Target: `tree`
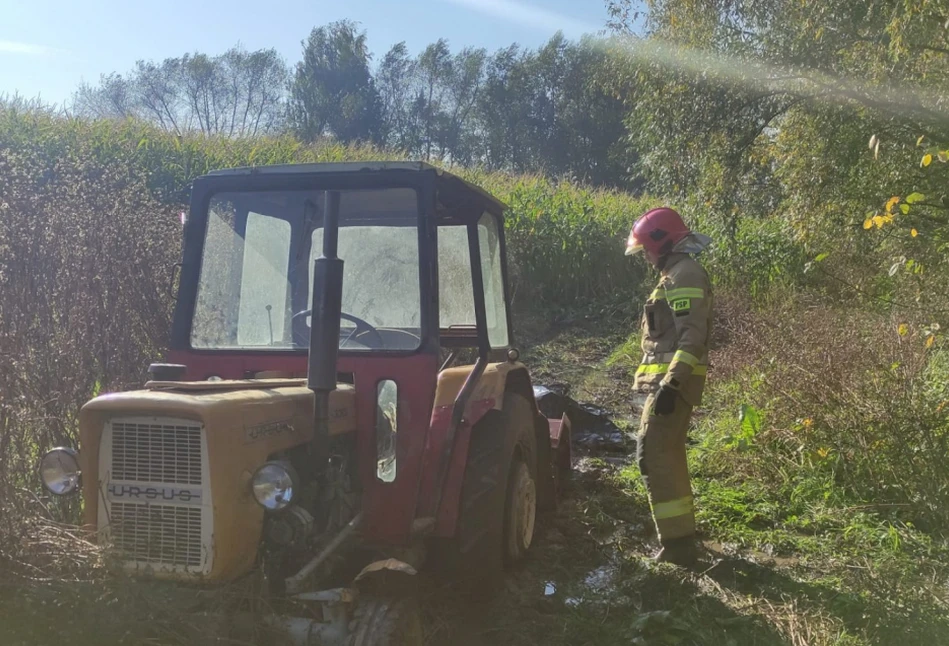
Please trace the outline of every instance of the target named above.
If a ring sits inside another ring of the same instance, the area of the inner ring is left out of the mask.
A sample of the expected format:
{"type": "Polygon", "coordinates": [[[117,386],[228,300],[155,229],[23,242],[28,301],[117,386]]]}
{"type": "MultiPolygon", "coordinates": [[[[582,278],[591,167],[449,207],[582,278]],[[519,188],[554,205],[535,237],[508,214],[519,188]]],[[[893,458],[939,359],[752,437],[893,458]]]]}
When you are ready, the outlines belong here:
{"type": "Polygon", "coordinates": [[[183,112],[184,105],[180,90],[179,82],[181,71],[181,59],[167,59],[160,65],[151,62],[138,61],[135,73],[136,101],[145,118],[156,123],[164,130],[179,133],[190,128],[189,116],[183,112]]]}
{"type": "Polygon", "coordinates": [[[596,185],[630,186],[626,171],[635,156],[626,146],[626,107],[620,95],[632,94],[608,80],[610,59],[597,41],[570,42],[560,33],[537,51],[513,45],[490,55],[483,49],[467,48],[452,53],[447,41],[440,38],[413,57],[403,42],[391,47],[372,74],[365,36],[352,22],[342,21],[315,28],[302,44],[303,52],[291,75],[273,48],[250,52],[239,45],[217,56],[196,52],[158,62],[140,60],[130,74],[105,76],[98,86],[83,85],[75,96],[78,113],[95,118],[133,117],[144,119],[169,132],[195,132],[233,137],[254,136],[288,130],[305,142],[331,136],[343,141],[373,141],[426,160],[570,177],[596,185]]]}
{"type": "Polygon", "coordinates": [[[475,156],[475,137],[472,115],[479,99],[483,87],[487,54],[485,49],[466,48],[454,56],[450,64],[446,81],[448,94],[448,104],[443,122],[443,131],[441,135],[442,156],[450,159],[452,163],[470,164],[475,156]]]}
{"type": "Polygon", "coordinates": [[[383,58],[375,77],[380,96],[382,117],[381,139],[388,145],[401,150],[410,150],[418,146],[410,125],[409,111],[413,92],[413,78],[415,74],[415,63],[409,55],[405,42],[401,42],[394,45],[383,58]]]}
{"type": "Polygon", "coordinates": [[[297,64],[290,90],[289,119],[295,134],[305,141],[312,141],[322,136],[331,135],[342,141],[376,141],[381,130],[381,108],[380,99],[369,69],[369,56],[364,32],[358,33],[353,22],[341,21],[323,27],[313,29],[308,39],[303,44],[303,60],[297,64]]]}
{"type": "Polygon", "coordinates": [[[419,56],[416,62],[416,67],[419,86],[413,108],[416,120],[421,124],[421,152],[426,160],[431,160],[433,149],[440,141],[440,127],[445,117],[444,112],[447,101],[447,85],[452,69],[452,62],[447,40],[439,39],[436,43],[430,44],[419,56]]]}
{"type": "MultiPolygon", "coordinates": [[[[577,180],[596,185],[637,186],[636,178],[627,178],[629,162],[636,155],[627,147],[626,107],[610,84],[603,81],[601,71],[607,69],[608,59],[599,42],[589,38],[571,43],[558,33],[538,52],[531,63],[531,76],[538,80],[532,103],[541,170],[554,175],[568,175],[577,180]]],[[[623,93],[632,94],[632,88],[624,87],[623,93]]]]}
{"type": "Polygon", "coordinates": [[[117,118],[121,119],[136,116],[137,110],[134,82],[120,74],[112,73],[107,75],[102,75],[98,86],[92,86],[85,82],[81,83],[74,96],[73,100],[74,110],[79,114],[101,119],[117,118]]]}
{"type": "MultiPolygon", "coordinates": [[[[761,253],[760,238],[749,238],[749,232],[775,231],[814,259],[834,258],[833,265],[814,261],[808,266],[825,279],[823,289],[843,291],[849,297],[866,294],[891,302],[918,302],[932,313],[944,310],[949,291],[936,277],[949,271],[949,224],[943,158],[949,164],[949,121],[945,119],[946,82],[949,78],[949,41],[946,30],[949,8],[944,1],[837,0],[756,2],[751,0],[658,0],[648,5],[646,38],[629,37],[632,30],[617,23],[617,32],[627,32],[614,41],[610,79],[636,79],[637,94],[627,96],[632,143],[645,153],[637,163],[654,190],[675,196],[719,238],[719,254],[761,253]]],[[[632,2],[613,2],[613,15],[622,17],[632,2]]]]}
{"type": "Polygon", "coordinates": [[[637,186],[628,177],[627,170],[632,153],[627,146],[626,107],[616,86],[603,80],[609,59],[599,42],[590,39],[572,43],[558,33],[540,50],[523,50],[515,46],[501,50],[488,60],[485,78],[480,89],[476,116],[481,154],[488,166],[522,172],[540,172],[554,176],[567,176],[590,184],[616,186],[637,186]]]}
{"type": "Polygon", "coordinates": [[[225,88],[225,82],[221,62],[201,53],[196,53],[192,55],[185,55],[181,60],[181,84],[184,91],[184,96],[191,114],[195,116],[199,131],[208,134],[219,132],[224,115],[223,104],[225,88]]]}
{"type": "Polygon", "coordinates": [[[533,158],[530,132],[533,127],[530,98],[533,93],[533,85],[535,80],[527,70],[531,56],[516,45],[495,52],[488,66],[482,100],[479,105],[479,115],[484,131],[484,155],[487,166],[494,168],[516,170],[524,170],[533,158]]]}
{"type": "Polygon", "coordinates": [[[281,126],[285,112],[284,97],[287,75],[286,65],[274,48],[249,52],[239,45],[218,56],[195,53],[157,63],[152,61],[138,61],[134,70],[125,76],[114,74],[102,77],[97,88],[84,84],[77,90],[74,101],[77,113],[94,118],[121,118],[132,116],[146,120],[165,130],[181,134],[193,130],[209,134],[250,137],[277,131],[281,126]]]}
{"type": "Polygon", "coordinates": [[[446,40],[440,40],[426,47],[414,60],[410,58],[404,43],[396,44],[383,59],[375,76],[382,100],[387,143],[426,159],[438,158],[453,163],[471,163],[477,156],[477,129],[474,113],[483,83],[487,54],[485,50],[468,48],[452,56],[446,40]]]}
{"type": "Polygon", "coordinates": [[[225,77],[228,81],[229,94],[226,103],[230,108],[230,113],[228,134],[234,136],[253,136],[261,132],[276,132],[281,128],[285,112],[283,98],[288,75],[286,65],[274,49],[247,52],[241,48],[233,48],[222,56],[225,77]]]}

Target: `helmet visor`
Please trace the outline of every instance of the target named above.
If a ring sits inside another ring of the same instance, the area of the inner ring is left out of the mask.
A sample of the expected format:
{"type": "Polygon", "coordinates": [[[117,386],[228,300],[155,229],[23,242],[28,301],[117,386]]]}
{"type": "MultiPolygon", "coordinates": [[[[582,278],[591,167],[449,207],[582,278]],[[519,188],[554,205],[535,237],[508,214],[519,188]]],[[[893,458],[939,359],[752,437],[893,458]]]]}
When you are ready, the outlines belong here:
{"type": "Polygon", "coordinates": [[[638,241],[633,233],[630,234],[626,242],[625,255],[628,256],[635,255],[643,250],[643,245],[638,241]]]}

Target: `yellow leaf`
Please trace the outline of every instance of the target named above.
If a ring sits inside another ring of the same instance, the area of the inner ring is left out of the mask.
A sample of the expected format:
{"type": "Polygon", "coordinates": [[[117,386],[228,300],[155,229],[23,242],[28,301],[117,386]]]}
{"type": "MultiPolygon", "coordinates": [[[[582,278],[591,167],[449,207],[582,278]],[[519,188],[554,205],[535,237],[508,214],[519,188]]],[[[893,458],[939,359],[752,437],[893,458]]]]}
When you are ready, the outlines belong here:
{"type": "Polygon", "coordinates": [[[926,346],[927,348],[931,348],[934,344],[935,340],[935,335],[931,335],[927,338],[926,342],[926,346]]]}
{"type": "Polygon", "coordinates": [[[914,228],[912,228],[910,234],[911,232],[911,236],[914,237],[914,238],[918,236],[918,231],[914,228]]]}
{"type": "Polygon", "coordinates": [[[891,214],[887,214],[882,216],[881,217],[883,223],[889,223],[893,222],[894,216],[891,214]]]}
{"type": "Polygon", "coordinates": [[[933,158],[932,154],[927,154],[922,158],[921,162],[921,166],[924,167],[928,167],[932,162],[933,158]]]}
{"type": "Polygon", "coordinates": [[[824,447],[822,447],[817,450],[817,454],[822,458],[826,458],[829,454],[829,449],[824,447]]]}
{"type": "Polygon", "coordinates": [[[942,163],[946,163],[949,159],[949,151],[939,151],[937,156],[939,161],[942,163]]]}
{"type": "Polygon", "coordinates": [[[906,336],[908,333],[909,329],[907,324],[903,323],[898,326],[898,334],[902,337],[906,336]]]}
{"type": "Polygon", "coordinates": [[[925,138],[925,135],[923,135],[919,137],[916,143],[917,147],[921,146],[922,143],[925,138]]]}
{"type": "Polygon", "coordinates": [[[886,212],[891,212],[893,208],[900,200],[900,196],[892,196],[886,204],[886,212]]]}
{"type": "Polygon", "coordinates": [[[872,218],[873,224],[878,228],[882,228],[883,225],[885,221],[883,217],[878,215],[872,218]]]}
{"type": "Polygon", "coordinates": [[[873,218],[871,217],[866,219],[863,225],[863,229],[867,230],[871,229],[873,225],[873,218]]]}
{"type": "Polygon", "coordinates": [[[802,421],[803,426],[806,428],[811,428],[813,424],[813,420],[811,418],[807,418],[802,421]]]}

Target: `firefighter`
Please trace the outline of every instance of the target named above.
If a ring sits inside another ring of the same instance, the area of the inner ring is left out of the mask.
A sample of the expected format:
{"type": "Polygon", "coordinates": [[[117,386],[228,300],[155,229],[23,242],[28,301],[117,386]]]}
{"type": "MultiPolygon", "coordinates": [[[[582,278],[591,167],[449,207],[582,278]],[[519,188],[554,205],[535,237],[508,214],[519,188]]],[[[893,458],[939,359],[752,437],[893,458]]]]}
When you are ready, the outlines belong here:
{"type": "Polygon", "coordinates": [[[634,389],[647,395],[638,438],[637,459],[647,489],[661,547],[654,559],[688,567],[697,561],[693,500],[686,454],[687,433],[693,408],[701,403],[708,363],[708,348],[712,323],[712,294],[707,271],[691,256],[702,251],[711,241],[709,237],[691,232],[677,212],[668,207],[649,210],[634,223],[626,244],[626,256],[642,252],[648,263],[660,272],[659,284],[646,301],[642,323],[642,348],[644,355],[636,374],[634,389]]]}

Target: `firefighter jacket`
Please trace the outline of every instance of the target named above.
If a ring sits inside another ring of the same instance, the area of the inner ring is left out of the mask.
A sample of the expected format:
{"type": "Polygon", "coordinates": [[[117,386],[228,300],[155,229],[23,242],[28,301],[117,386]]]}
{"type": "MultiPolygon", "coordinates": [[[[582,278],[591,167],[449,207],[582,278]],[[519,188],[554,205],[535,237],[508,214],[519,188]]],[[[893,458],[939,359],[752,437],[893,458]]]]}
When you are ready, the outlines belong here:
{"type": "Polygon", "coordinates": [[[636,374],[635,387],[641,392],[653,392],[664,382],[679,390],[684,400],[693,407],[701,404],[708,364],[708,349],[712,327],[712,295],[710,281],[704,268],[692,257],[686,254],[673,253],[662,270],[659,284],[645,304],[642,325],[642,348],[644,355],[636,374]]]}

